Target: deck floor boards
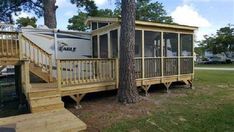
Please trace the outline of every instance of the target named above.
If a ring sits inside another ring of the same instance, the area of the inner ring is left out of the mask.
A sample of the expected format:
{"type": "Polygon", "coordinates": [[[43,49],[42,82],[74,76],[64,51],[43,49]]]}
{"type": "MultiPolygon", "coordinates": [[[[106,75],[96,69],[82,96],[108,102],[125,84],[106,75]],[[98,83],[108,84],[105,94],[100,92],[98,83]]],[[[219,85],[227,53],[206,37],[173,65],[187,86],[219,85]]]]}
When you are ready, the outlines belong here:
{"type": "Polygon", "coordinates": [[[74,115],[66,109],[62,109],[62,110],[51,111],[47,112],[28,114],[22,115],[4,118],[0,118],[0,131],[6,130],[8,127],[8,131],[11,127],[11,129],[16,131],[17,132],[42,132],[40,131],[46,132],[57,131],[55,132],[66,131],[81,131],[86,129],[87,128],[86,124],[79,119],[74,115]]]}

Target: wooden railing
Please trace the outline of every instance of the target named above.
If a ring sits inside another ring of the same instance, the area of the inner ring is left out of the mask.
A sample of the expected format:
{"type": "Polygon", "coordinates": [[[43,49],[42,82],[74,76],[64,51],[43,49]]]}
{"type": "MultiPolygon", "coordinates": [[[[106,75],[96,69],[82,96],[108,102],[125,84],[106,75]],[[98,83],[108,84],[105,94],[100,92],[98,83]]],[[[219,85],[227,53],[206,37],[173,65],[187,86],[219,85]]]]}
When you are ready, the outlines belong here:
{"type": "Polygon", "coordinates": [[[156,77],[161,76],[161,58],[144,58],[144,71],[145,69],[144,74],[145,74],[144,76],[145,78],[156,77]]]}
{"type": "Polygon", "coordinates": [[[135,73],[136,79],[142,78],[142,73],[143,75],[142,70],[142,58],[135,58],[135,73]]]}
{"type": "Polygon", "coordinates": [[[180,60],[180,74],[189,74],[193,73],[193,57],[181,57],[180,60]]]}
{"type": "Polygon", "coordinates": [[[174,58],[170,57],[172,58],[167,57],[169,58],[164,58],[164,70],[162,71],[164,71],[163,75],[166,76],[174,75],[178,75],[178,57],[172,57],[174,58]]]}
{"type": "Polygon", "coordinates": [[[97,82],[116,81],[117,71],[117,59],[99,59],[89,58],[91,59],[87,59],[61,60],[57,60],[58,87],[60,87],[77,84],[81,84],[97,82]]]}
{"type": "Polygon", "coordinates": [[[37,66],[41,67],[43,71],[48,73],[50,74],[50,78],[52,81],[52,55],[48,53],[48,52],[41,48],[29,39],[26,37],[22,35],[20,38],[21,38],[20,42],[21,50],[21,59],[26,59],[33,63],[37,66]]]}
{"type": "Polygon", "coordinates": [[[19,53],[20,55],[19,48],[18,38],[18,34],[17,32],[5,31],[0,31],[0,57],[13,58],[19,58],[19,53]]]}

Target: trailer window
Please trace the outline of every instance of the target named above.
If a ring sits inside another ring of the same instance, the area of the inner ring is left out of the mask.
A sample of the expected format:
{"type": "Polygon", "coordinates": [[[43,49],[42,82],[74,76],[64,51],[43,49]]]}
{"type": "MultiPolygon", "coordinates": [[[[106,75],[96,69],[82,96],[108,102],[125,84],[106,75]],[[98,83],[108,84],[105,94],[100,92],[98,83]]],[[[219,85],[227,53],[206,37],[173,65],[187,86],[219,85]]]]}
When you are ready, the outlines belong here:
{"type": "Polygon", "coordinates": [[[160,57],[161,55],[161,34],[160,32],[146,31],[144,33],[144,51],[145,57],[160,57]]]}
{"type": "Polygon", "coordinates": [[[163,46],[164,50],[163,51],[165,52],[163,53],[165,57],[169,57],[178,56],[178,34],[176,33],[164,33],[163,36],[164,40],[164,44],[163,46]]]}
{"type": "Polygon", "coordinates": [[[93,36],[92,39],[92,44],[93,50],[92,48],[93,52],[93,58],[97,58],[98,56],[98,51],[97,40],[97,36],[93,36]]]}
{"type": "Polygon", "coordinates": [[[103,58],[108,58],[108,35],[106,34],[102,35],[100,37],[100,57],[103,58]]]}
{"type": "Polygon", "coordinates": [[[142,31],[140,30],[136,30],[135,33],[135,57],[142,57],[142,31]]]}
{"type": "Polygon", "coordinates": [[[110,43],[111,49],[110,47],[111,51],[111,57],[115,58],[118,57],[118,30],[114,30],[110,32],[110,43]]]}
{"type": "Polygon", "coordinates": [[[190,34],[181,34],[180,37],[180,50],[181,48],[180,55],[183,56],[192,56],[193,42],[193,36],[190,34]]]}

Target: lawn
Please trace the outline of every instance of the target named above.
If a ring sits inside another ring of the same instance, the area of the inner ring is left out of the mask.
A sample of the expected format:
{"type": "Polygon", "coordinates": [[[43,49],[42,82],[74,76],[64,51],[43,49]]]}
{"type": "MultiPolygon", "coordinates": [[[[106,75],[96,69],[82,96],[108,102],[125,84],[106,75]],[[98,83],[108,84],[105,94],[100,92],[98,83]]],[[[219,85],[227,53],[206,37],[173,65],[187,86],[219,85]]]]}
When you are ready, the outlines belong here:
{"type": "Polygon", "coordinates": [[[212,67],[219,68],[234,68],[234,63],[230,64],[195,64],[195,67],[211,67],[214,68],[212,67]]]}
{"type": "Polygon", "coordinates": [[[176,132],[187,131],[194,132],[207,131],[214,132],[212,131],[222,132],[224,131],[229,132],[233,132],[234,130],[234,72],[226,71],[196,71],[194,85],[194,90],[182,88],[172,89],[170,94],[174,96],[168,96],[164,93],[158,94],[151,94],[150,98],[154,100],[160,100],[164,96],[168,97],[152,108],[151,114],[137,118],[131,119],[125,118],[118,122],[114,123],[107,128],[102,131],[110,132],[117,131],[115,132],[134,131],[148,132],[155,131],[161,131],[166,132],[171,131],[176,132]]]}

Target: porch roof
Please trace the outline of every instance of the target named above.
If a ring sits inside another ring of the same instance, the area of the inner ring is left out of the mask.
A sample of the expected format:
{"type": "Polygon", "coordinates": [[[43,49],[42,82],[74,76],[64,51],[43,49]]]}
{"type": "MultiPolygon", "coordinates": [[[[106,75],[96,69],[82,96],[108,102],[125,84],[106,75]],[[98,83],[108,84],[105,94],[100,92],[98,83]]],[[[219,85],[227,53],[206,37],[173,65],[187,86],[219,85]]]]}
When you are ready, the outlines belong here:
{"type": "MultiPolygon", "coordinates": [[[[183,25],[177,24],[172,24],[158,23],[156,22],[144,21],[137,20],[135,21],[136,25],[145,26],[150,26],[163,28],[167,28],[180,29],[191,30],[193,31],[198,29],[198,27],[194,26],[183,25]]],[[[115,23],[119,23],[121,22],[121,18],[115,18],[99,17],[88,17],[88,18],[85,22],[86,25],[88,25],[92,22],[100,22],[115,23]]]]}

